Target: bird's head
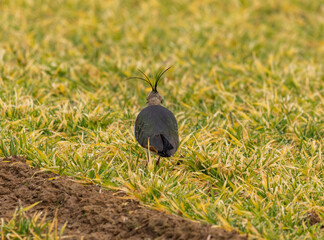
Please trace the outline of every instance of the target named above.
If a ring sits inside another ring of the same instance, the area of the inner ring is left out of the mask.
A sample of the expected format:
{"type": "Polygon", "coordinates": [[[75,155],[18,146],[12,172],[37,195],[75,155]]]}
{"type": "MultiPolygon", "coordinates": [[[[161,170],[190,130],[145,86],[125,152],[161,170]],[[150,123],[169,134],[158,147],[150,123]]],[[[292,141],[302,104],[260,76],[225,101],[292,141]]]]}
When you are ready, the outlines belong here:
{"type": "Polygon", "coordinates": [[[152,91],[148,94],[146,98],[147,100],[147,106],[156,105],[162,105],[163,103],[163,98],[158,92],[153,90],[154,91],[152,91]]]}
{"type": "Polygon", "coordinates": [[[168,69],[161,69],[155,76],[154,80],[152,82],[151,80],[143,71],[139,70],[142,73],[143,77],[132,77],[128,79],[139,79],[146,82],[147,83],[151,86],[152,90],[147,96],[146,98],[147,100],[147,106],[154,105],[162,105],[163,103],[163,97],[158,93],[157,88],[158,84],[162,77],[164,73],[170,69],[171,67],[166,68],[168,69]]]}

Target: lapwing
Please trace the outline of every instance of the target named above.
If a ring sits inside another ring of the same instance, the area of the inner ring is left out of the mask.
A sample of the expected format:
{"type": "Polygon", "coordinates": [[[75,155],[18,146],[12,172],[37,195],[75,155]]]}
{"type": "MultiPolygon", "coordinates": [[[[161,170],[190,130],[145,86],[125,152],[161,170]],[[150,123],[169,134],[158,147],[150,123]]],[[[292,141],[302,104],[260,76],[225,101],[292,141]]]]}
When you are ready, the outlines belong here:
{"type": "Polygon", "coordinates": [[[139,144],[144,148],[159,156],[156,165],[158,165],[160,161],[160,157],[171,157],[177,151],[179,144],[178,128],[176,119],[173,113],[166,108],[162,106],[163,102],[163,98],[157,90],[158,85],[164,73],[172,67],[167,68],[167,69],[159,71],[156,75],[153,81],[142,71],[138,70],[142,73],[143,77],[131,77],[133,78],[142,80],[150,85],[152,91],[147,95],[146,99],[147,101],[146,106],[138,115],[135,122],[135,137],[139,144]]]}

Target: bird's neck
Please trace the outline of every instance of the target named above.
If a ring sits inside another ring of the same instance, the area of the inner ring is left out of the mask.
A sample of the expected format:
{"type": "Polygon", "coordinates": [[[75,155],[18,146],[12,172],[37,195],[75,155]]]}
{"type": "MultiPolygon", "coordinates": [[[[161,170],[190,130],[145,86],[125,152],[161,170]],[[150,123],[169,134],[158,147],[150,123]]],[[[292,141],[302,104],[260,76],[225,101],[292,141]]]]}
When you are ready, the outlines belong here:
{"type": "Polygon", "coordinates": [[[150,98],[147,102],[147,106],[158,105],[162,105],[161,100],[156,97],[157,98],[153,97],[155,98],[150,98]]]}

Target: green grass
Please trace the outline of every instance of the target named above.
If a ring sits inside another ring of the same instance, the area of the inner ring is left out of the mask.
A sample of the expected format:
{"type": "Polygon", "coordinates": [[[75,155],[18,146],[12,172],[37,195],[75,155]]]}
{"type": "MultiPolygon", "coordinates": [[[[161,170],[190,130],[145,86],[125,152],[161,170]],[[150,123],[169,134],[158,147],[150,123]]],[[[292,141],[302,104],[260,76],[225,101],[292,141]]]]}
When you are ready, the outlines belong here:
{"type": "Polygon", "coordinates": [[[23,154],[34,165],[113,189],[121,189],[140,200],[144,204],[189,218],[237,230],[252,237],[267,239],[324,239],[323,222],[309,227],[306,216],[311,211],[317,211],[323,218],[324,202],[324,79],[323,69],[324,57],[324,5],[323,1],[280,0],[256,1],[235,0],[227,1],[190,0],[174,1],[84,1],[78,0],[56,1],[37,1],[1,0],[0,8],[0,156],[23,154]],[[178,121],[181,144],[175,156],[162,162],[159,168],[148,167],[145,152],[136,142],[133,131],[135,117],[145,105],[145,98],[150,88],[140,81],[125,81],[127,77],[138,75],[138,67],[152,76],[161,66],[173,66],[160,85],[160,92],[165,98],[165,106],[173,111],[178,121]]]}
{"type": "Polygon", "coordinates": [[[40,213],[35,213],[31,216],[28,216],[26,212],[33,207],[39,203],[37,202],[32,205],[25,207],[19,206],[10,220],[0,219],[0,236],[2,240],[6,239],[11,240],[30,240],[28,239],[39,240],[43,239],[50,240],[54,240],[61,239],[61,237],[65,228],[66,224],[58,232],[58,224],[57,215],[51,222],[46,220],[46,214],[40,213]]]}

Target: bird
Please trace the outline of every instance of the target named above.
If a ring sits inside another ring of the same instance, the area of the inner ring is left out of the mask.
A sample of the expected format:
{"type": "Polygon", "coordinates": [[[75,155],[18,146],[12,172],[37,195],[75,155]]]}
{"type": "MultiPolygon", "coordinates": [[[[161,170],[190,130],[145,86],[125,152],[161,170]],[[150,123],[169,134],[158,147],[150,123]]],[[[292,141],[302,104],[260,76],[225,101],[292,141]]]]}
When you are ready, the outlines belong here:
{"type": "Polygon", "coordinates": [[[139,79],[149,84],[152,90],[146,97],[146,107],[140,111],[136,118],[134,130],[135,138],[141,146],[156,155],[158,155],[158,159],[155,164],[158,165],[160,161],[160,157],[170,157],[175,154],[179,146],[179,138],[177,121],[173,113],[162,105],[164,98],[159,93],[157,89],[159,83],[164,73],[172,67],[169,68],[160,70],[152,81],[143,71],[139,70],[144,77],[130,77],[134,79],[139,79]]]}

